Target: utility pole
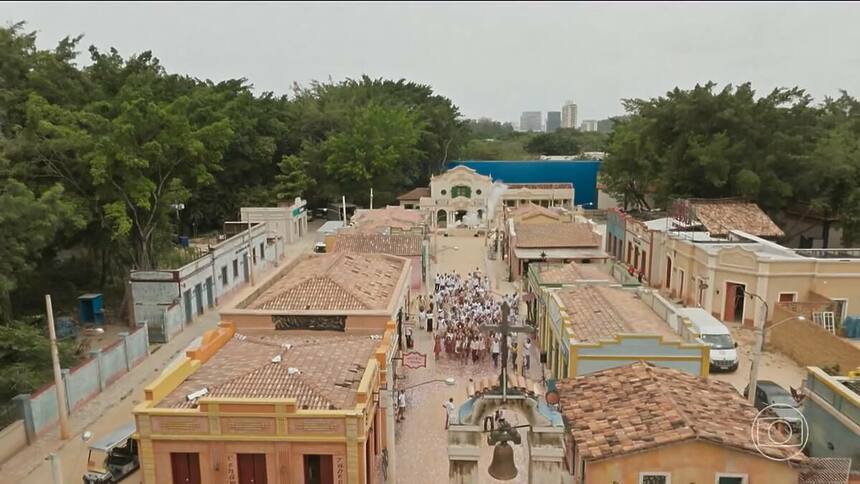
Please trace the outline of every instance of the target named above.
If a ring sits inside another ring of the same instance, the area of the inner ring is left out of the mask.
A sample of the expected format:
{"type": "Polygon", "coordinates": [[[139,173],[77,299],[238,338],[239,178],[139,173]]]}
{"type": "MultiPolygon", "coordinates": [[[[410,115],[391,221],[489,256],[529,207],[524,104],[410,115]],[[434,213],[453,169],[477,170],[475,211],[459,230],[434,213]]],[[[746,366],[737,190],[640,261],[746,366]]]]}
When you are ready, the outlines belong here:
{"type": "Polygon", "coordinates": [[[755,334],[756,338],[754,346],[750,371],[748,390],[748,399],[750,403],[755,404],[758,374],[763,344],[764,335],[764,331],[768,316],[768,306],[766,301],[760,296],[751,292],[747,292],[746,294],[761,301],[763,305],[764,313],[764,317],[760,324],[755,324],[755,334]]]}
{"type": "Polygon", "coordinates": [[[254,265],[253,257],[252,238],[252,229],[250,213],[248,215],[247,227],[248,235],[248,260],[249,274],[250,282],[251,286],[255,286],[254,265]]]}
{"type": "Polygon", "coordinates": [[[371,211],[373,208],[373,189],[371,186],[370,191],[370,200],[369,207],[371,211]]]}
{"type": "Polygon", "coordinates": [[[345,196],[342,196],[342,200],[343,220],[343,226],[346,227],[348,223],[347,216],[347,211],[346,207],[345,196]]]}
{"type": "Polygon", "coordinates": [[[60,366],[52,306],[51,296],[45,294],[47,320],[48,320],[50,343],[51,354],[57,402],[61,440],[69,440],[70,434],[68,423],[67,407],[65,387],[62,378],[60,366]]]}
{"type": "Polygon", "coordinates": [[[52,476],[53,484],[63,484],[63,480],[62,469],[60,460],[59,456],[55,453],[50,453],[46,460],[50,460],[52,476]]]}

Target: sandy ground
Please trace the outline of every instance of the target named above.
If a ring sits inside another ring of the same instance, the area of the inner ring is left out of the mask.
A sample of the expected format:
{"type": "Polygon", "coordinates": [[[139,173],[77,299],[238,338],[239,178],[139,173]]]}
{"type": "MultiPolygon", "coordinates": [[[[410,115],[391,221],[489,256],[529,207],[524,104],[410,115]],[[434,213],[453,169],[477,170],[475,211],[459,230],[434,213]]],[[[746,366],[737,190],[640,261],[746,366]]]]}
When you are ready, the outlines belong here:
{"type": "MultiPolygon", "coordinates": [[[[197,319],[171,342],[154,348],[152,355],[76,412],[69,421],[73,437],[64,443],[59,437],[59,431],[55,428],[42,434],[36,442],[0,466],[0,483],[21,483],[44,484],[52,482],[50,463],[46,460],[49,453],[56,452],[60,459],[63,483],[79,483],[86,469],[88,453],[87,445],[79,437],[86,430],[91,431],[96,439],[123,425],[133,421],[132,409],[143,400],[143,388],[173,361],[183,356],[185,349],[206,331],[215,327],[220,319],[217,311],[209,311],[197,319]]],[[[287,247],[287,257],[281,261],[281,266],[298,255],[311,250],[317,235],[316,230],[322,222],[313,221],[310,225],[308,234],[298,243],[287,247]]],[[[253,288],[245,288],[229,297],[221,306],[228,305],[233,301],[244,297],[253,288]]],[[[137,475],[133,475],[123,481],[124,484],[138,484],[142,479],[137,475]]],[[[109,339],[109,335],[105,335],[103,339],[109,339]]]]}

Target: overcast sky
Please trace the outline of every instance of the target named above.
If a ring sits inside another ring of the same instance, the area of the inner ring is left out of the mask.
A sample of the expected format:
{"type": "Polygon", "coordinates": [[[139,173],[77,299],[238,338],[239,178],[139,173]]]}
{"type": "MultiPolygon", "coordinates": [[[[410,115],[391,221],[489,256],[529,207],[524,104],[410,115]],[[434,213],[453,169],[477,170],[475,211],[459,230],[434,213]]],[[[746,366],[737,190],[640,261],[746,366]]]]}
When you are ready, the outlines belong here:
{"type": "Polygon", "coordinates": [[[819,99],[843,89],[860,96],[860,3],[764,4],[530,3],[416,3],[314,4],[252,3],[132,4],[110,3],[4,3],[0,4],[0,17],[5,23],[27,20],[29,29],[39,31],[40,47],[51,47],[65,35],[84,34],[84,46],[115,47],[124,55],[151,49],[168,70],[214,80],[245,76],[258,89],[288,93],[292,83],[360,76],[403,78],[427,84],[452,99],[466,117],[485,117],[516,122],[523,110],[558,110],[567,98],[579,104],[579,119],[596,119],[622,113],[620,98],[658,96],[677,86],[686,88],[711,79],[721,84],[750,81],[760,93],[778,86],[799,85],[819,99]]]}

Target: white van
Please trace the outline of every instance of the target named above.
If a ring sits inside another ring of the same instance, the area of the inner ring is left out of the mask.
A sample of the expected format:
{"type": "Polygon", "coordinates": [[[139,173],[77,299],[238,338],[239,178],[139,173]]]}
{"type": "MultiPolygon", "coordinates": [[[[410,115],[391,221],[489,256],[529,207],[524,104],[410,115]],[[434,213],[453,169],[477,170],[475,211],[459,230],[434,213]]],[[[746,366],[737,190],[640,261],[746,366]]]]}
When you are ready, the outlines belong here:
{"type": "Polygon", "coordinates": [[[738,369],[737,343],[733,341],[730,330],[720,321],[703,309],[699,308],[681,308],[676,311],[691,321],[693,330],[701,342],[709,346],[710,366],[712,370],[719,370],[734,371],[738,369]]]}

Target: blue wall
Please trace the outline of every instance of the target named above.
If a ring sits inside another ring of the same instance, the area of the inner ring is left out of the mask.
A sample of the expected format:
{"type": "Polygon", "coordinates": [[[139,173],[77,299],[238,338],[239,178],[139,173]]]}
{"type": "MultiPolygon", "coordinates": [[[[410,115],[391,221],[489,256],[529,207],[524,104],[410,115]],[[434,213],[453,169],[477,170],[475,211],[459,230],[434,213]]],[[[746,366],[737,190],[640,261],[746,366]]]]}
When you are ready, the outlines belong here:
{"type": "Polygon", "coordinates": [[[583,205],[587,208],[597,208],[597,175],[601,162],[596,160],[557,161],[553,160],[495,161],[482,161],[464,160],[448,162],[448,169],[460,165],[464,165],[471,168],[484,175],[491,176],[493,180],[499,180],[506,183],[572,183],[574,187],[574,204],[583,205]]]}

